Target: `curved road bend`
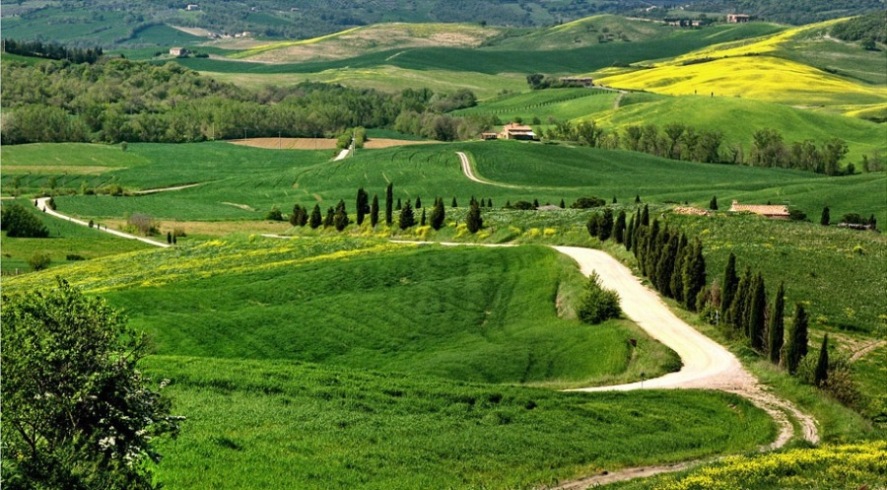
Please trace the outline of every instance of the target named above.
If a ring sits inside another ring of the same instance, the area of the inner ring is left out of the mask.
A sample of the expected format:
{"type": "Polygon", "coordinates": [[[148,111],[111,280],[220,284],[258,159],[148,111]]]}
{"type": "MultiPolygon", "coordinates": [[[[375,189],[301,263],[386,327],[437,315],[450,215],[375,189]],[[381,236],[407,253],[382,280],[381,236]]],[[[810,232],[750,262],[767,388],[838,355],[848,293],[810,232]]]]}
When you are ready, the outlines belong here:
{"type": "MultiPolygon", "coordinates": [[[[79,225],[88,227],[89,223],[57,212],[48,207],[48,202],[50,198],[46,197],[37,199],[37,206],[41,211],[45,211],[48,215],[79,225]]],[[[153,240],[148,238],[138,236],[112,229],[95,227],[93,228],[122,238],[138,240],[145,243],[163,248],[169,248],[171,245],[153,240]]]]}

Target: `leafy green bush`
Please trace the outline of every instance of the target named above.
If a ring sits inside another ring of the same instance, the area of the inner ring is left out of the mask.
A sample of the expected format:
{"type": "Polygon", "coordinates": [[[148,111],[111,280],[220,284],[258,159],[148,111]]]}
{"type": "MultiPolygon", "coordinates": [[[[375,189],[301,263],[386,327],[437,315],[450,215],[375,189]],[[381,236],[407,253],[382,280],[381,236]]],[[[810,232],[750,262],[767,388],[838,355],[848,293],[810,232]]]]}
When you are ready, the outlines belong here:
{"type": "Polygon", "coordinates": [[[579,317],[584,323],[593,324],[598,324],[612,318],[618,318],[622,313],[619,303],[619,295],[614,291],[603,287],[600,278],[595,271],[589,277],[587,285],[587,290],[579,309],[578,313],[579,317]]]}
{"type": "Polygon", "coordinates": [[[42,270],[48,267],[51,262],[51,258],[48,254],[41,252],[37,252],[28,259],[28,262],[34,271],[42,270]]]}
{"type": "Polygon", "coordinates": [[[585,209],[603,206],[607,203],[602,199],[594,196],[592,197],[581,197],[576,200],[570,207],[574,209],[585,209]]]}
{"type": "Polygon", "coordinates": [[[48,237],[49,231],[39,218],[19,204],[12,204],[3,207],[0,217],[0,229],[6,231],[8,237],[30,237],[39,238],[48,237]]]}

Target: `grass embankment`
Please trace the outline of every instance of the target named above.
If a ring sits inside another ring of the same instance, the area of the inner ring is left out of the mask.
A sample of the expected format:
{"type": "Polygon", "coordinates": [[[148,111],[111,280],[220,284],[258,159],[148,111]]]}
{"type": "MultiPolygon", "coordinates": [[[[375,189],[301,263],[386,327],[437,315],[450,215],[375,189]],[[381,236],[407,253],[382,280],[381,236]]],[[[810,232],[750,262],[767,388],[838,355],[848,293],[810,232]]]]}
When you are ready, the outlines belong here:
{"type": "MultiPolygon", "coordinates": [[[[454,249],[397,245],[382,241],[337,238],[283,240],[242,238],[105,259],[68,267],[65,276],[89,291],[102,293],[113,305],[125,308],[137,328],[151,331],[160,354],[145,363],[153,377],[172,379],[168,389],[178,413],[188,416],[179,439],[160,443],[165,459],[158,469],[158,481],[179,488],[322,488],[352,486],[366,488],[467,487],[528,488],[602,470],[746,450],[772,437],[772,423],[764,414],[735,396],[704,392],[659,392],[600,394],[563,393],[538,387],[588,382],[608,370],[623,371],[630,363],[663,362],[651,352],[661,348],[620,320],[593,327],[556,317],[555,301],[562,284],[578,280],[577,272],[553,251],[544,248],[454,249]],[[630,356],[628,337],[639,338],[638,352],[630,356]]],[[[52,279],[46,272],[4,281],[7,290],[22,290],[52,279]]]]}

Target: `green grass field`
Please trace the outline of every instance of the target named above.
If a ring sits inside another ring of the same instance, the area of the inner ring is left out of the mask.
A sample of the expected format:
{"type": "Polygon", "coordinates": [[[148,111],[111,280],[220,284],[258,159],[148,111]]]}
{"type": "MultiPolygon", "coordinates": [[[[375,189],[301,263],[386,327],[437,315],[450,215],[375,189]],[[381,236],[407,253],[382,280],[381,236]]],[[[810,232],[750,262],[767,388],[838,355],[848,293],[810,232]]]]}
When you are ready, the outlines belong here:
{"type": "MultiPolygon", "coordinates": [[[[49,266],[52,270],[65,264],[77,263],[81,260],[89,260],[105,256],[147,249],[152,247],[139,241],[116,238],[104,233],[47,216],[35,209],[30,200],[21,199],[16,201],[24,207],[33,211],[47,227],[50,233],[49,238],[9,238],[4,231],[0,237],[0,247],[2,254],[0,261],[0,268],[3,274],[23,273],[32,270],[27,260],[37,253],[49,254],[51,261],[49,266]],[[78,256],[83,259],[68,260],[69,256],[78,256]]],[[[11,201],[3,201],[4,206],[11,201]]]]}
{"type": "Polygon", "coordinates": [[[674,365],[673,359],[624,320],[592,327],[557,318],[555,304],[561,285],[579,280],[577,270],[552,250],[534,247],[499,249],[453,249],[392,244],[385,241],[341,238],[288,240],[236,237],[178,248],[111,257],[4,280],[5,292],[23,291],[44,284],[58,274],[124,308],[136,328],[149,331],[159,352],[144,364],[154,379],[168,379],[176,413],[188,416],[179,439],[160,443],[165,458],[158,469],[158,481],[178,488],[210,485],[219,488],[320,488],[354,486],[365,488],[465,487],[527,488],[605,469],[751,449],[773,437],[773,425],[763,413],[732,395],[703,392],[655,392],[594,395],[556,392],[550,388],[604,379],[652,360],[645,369],[674,365]],[[630,352],[628,337],[640,339],[636,352],[630,352]]]}

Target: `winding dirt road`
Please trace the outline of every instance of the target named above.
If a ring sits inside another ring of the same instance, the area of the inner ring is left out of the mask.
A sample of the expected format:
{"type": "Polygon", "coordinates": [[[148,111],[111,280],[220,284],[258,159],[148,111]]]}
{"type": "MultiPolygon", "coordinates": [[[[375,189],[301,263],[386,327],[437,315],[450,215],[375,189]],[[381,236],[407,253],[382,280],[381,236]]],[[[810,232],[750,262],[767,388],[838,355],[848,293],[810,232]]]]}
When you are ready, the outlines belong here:
{"type": "MultiPolygon", "coordinates": [[[[93,228],[102,232],[108,233],[123,238],[137,240],[148,244],[163,248],[168,248],[172,245],[147,238],[138,236],[112,229],[95,226],[93,228]]],[[[89,227],[89,223],[57,212],[48,206],[49,197],[46,197],[37,199],[37,208],[44,211],[49,215],[79,225],[89,227]]],[[[160,190],[153,190],[153,192],[160,192],[160,190]]]]}
{"type": "MultiPolygon", "coordinates": [[[[722,346],[705,336],[673,314],[654,291],[642,285],[629,269],[614,258],[602,251],[576,247],[553,247],[558,251],[576,260],[583,274],[597,273],[606,287],[614,289],[619,295],[623,312],[650,335],[678,353],[684,365],[679,371],[646,381],[612,386],[582,388],[571,391],[593,392],[608,391],[626,391],[638,389],[711,389],[729,392],[744,397],[771,416],[778,426],[778,437],[770,444],[759,449],[763,451],[776,449],[785,445],[794,435],[793,420],[801,427],[803,439],[815,444],[819,441],[818,429],[813,418],[797,409],[794,405],[764,390],[755,377],[748,372],[734,355],[722,346]]],[[[566,483],[556,488],[563,490],[583,489],[588,487],[685,469],[700,461],[667,465],[631,468],[566,483]]]]}
{"type": "Polygon", "coordinates": [[[522,188],[521,186],[506,184],[504,184],[488,181],[481,179],[475,175],[471,166],[468,156],[463,152],[457,152],[458,157],[459,156],[463,173],[468,179],[474,182],[487,185],[509,188],[522,188]]]}

